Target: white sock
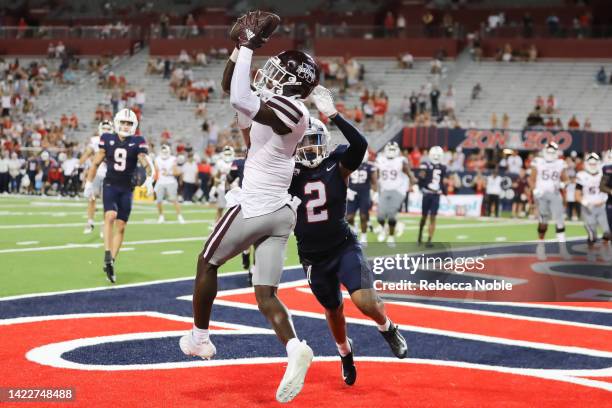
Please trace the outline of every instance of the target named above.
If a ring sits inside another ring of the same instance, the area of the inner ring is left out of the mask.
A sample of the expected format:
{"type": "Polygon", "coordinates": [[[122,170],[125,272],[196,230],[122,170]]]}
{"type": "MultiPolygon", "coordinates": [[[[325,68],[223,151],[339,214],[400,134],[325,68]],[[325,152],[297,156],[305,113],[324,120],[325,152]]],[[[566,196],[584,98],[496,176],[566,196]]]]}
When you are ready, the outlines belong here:
{"type": "Polygon", "coordinates": [[[566,242],[565,232],[561,232],[556,234],[557,240],[562,243],[566,242]]]}
{"type": "Polygon", "coordinates": [[[92,225],[94,224],[94,220],[90,218],[87,220],[88,225],[92,225]]]}
{"type": "Polygon", "coordinates": [[[349,344],[348,338],[347,338],[344,343],[340,344],[336,343],[336,344],[338,351],[343,358],[351,352],[350,342],[349,344]]]}
{"type": "Polygon", "coordinates": [[[300,344],[300,340],[297,338],[291,338],[286,345],[286,350],[288,355],[290,355],[300,344]]]}
{"type": "Polygon", "coordinates": [[[391,326],[391,323],[390,318],[389,320],[387,316],[385,323],[381,325],[377,325],[380,332],[381,331],[387,331],[389,330],[391,326]]]}
{"type": "Polygon", "coordinates": [[[193,337],[196,342],[200,343],[204,341],[208,341],[209,339],[209,330],[207,329],[202,329],[198,328],[194,325],[193,324],[192,333],[193,337]]]}

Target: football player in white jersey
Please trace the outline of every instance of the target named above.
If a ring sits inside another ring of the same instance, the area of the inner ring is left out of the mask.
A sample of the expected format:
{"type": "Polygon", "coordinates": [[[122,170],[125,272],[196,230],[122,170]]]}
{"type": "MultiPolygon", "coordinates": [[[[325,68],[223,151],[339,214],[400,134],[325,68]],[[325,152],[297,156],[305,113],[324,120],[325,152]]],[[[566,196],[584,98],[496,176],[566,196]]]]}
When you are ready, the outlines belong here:
{"type": "Polygon", "coordinates": [[[194,325],[191,331],[180,339],[179,345],[183,353],[209,359],[217,353],[208,332],[211,311],[217,291],[217,271],[220,266],[254,244],[257,263],[253,276],[254,290],[259,309],[273,328],[278,338],[286,347],[288,358],[287,368],[276,393],[278,402],[290,402],[302,389],[305,377],[313,358],[312,348],[298,339],[288,311],[277,295],[288,237],[295,225],[299,201],[287,194],[294,171],[294,153],[309,124],[309,112],[303,102],[317,86],[320,70],[313,58],[300,51],[286,51],[268,59],[263,68],[258,70],[252,85],[250,78],[253,50],[264,44],[274,29],[265,34],[270,22],[276,27],[279,20],[275,15],[256,11],[240,18],[232,30],[231,36],[237,46],[227,63],[222,82],[223,89],[230,92],[230,104],[251,124],[243,124],[241,128],[250,127],[248,151],[241,188],[232,189],[227,196],[229,208],[217,224],[198,258],[193,300],[194,325]]]}
{"type": "Polygon", "coordinates": [[[565,161],[559,158],[559,147],[555,142],[550,142],[543,151],[541,157],[537,157],[533,162],[529,182],[536,204],[539,216],[538,231],[539,242],[536,249],[536,253],[539,260],[546,260],[546,252],[544,244],[544,240],[549,221],[553,220],[556,225],[556,236],[559,243],[560,253],[565,259],[569,257],[565,242],[565,228],[563,199],[560,191],[564,187],[568,180],[566,169],[567,165],[565,161]]]}
{"type": "Polygon", "coordinates": [[[397,215],[405,198],[408,188],[405,177],[414,183],[415,179],[411,171],[407,161],[400,153],[400,148],[396,142],[390,142],[385,146],[383,155],[379,155],[376,163],[379,194],[378,203],[378,212],[377,219],[380,225],[378,237],[379,242],[386,240],[390,246],[395,246],[395,229],[397,222],[397,215]],[[386,237],[385,228],[385,224],[388,220],[389,233],[386,237]]]}
{"type": "Polygon", "coordinates": [[[609,196],[600,190],[601,179],[603,175],[602,170],[601,161],[599,157],[596,153],[590,153],[585,160],[585,170],[578,172],[576,184],[576,199],[582,206],[582,216],[585,228],[588,234],[587,242],[588,248],[587,260],[595,262],[598,255],[594,251],[595,244],[597,240],[597,234],[598,226],[603,230],[603,244],[601,250],[601,256],[603,260],[610,261],[610,233],[606,211],[606,202],[609,196]]]}
{"type": "MultiPolygon", "coordinates": [[[[96,207],[96,199],[102,196],[102,185],[106,172],[106,163],[102,162],[98,168],[93,183],[93,189],[94,193],[88,201],[87,212],[87,224],[84,230],[84,234],[89,234],[93,232],[94,228],[94,219],[96,207]]],[[[97,135],[90,138],[90,141],[80,159],[79,164],[81,166],[88,162],[89,158],[94,156],[99,151],[99,146],[100,136],[105,133],[112,133],[114,129],[112,122],[108,120],[106,120],[99,123],[97,135]]],[[[102,230],[100,234],[102,235],[102,230]]]]}
{"type": "Polygon", "coordinates": [[[171,149],[169,145],[165,144],[161,147],[160,155],[155,158],[154,163],[158,178],[154,188],[158,212],[159,216],[158,223],[166,222],[163,213],[163,202],[165,198],[174,205],[178,221],[181,225],[185,223],[177,197],[178,189],[178,184],[177,177],[180,173],[177,167],[177,158],[171,154],[171,149]]]}
{"type": "Polygon", "coordinates": [[[225,195],[228,190],[228,176],[231,170],[232,163],[235,158],[235,152],[233,146],[225,146],[219,158],[215,163],[213,172],[214,182],[213,186],[217,199],[216,203],[217,209],[216,222],[220,219],[227,205],[225,195]]]}

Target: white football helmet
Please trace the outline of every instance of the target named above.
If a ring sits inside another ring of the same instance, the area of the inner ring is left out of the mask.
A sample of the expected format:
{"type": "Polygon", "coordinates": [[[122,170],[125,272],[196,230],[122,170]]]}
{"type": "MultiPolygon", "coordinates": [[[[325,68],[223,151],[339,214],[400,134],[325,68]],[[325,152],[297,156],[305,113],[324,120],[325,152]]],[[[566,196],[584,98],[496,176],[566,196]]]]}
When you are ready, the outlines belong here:
{"type": "Polygon", "coordinates": [[[98,136],[101,136],[102,134],[109,133],[113,133],[114,131],[114,127],[112,122],[108,120],[103,120],[105,121],[100,122],[98,128],[98,136]]]}
{"type": "Polygon", "coordinates": [[[41,154],[41,159],[44,161],[48,161],[50,158],[49,152],[47,151],[43,151],[41,154]]]}
{"type": "Polygon", "coordinates": [[[309,126],[302,139],[298,144],[296,150],[296,162],[310,168],[316,168],[323,160],[329,156],[329,145],[330,139],[329,132],[325,125],[319,120],[314,118],[310,118],[309,126]]]}
{"type": "Polygon", "coordinates": [[[182,165],[186,162],[186,158],[185,155],[181,154],[178,154],[176,162],[178,166],[182,165]]]}
{"type": "Polygon", "coordinates": [[[444,153],[443,149],[439,146],[434,146],[429,149],[428,155],[429,159],[432,164],[440,164],[442,161],[444,154],[444,153]]]}
{"type": "Polygon", "coordinates": [[[392,159],[398,157],[400,154],[400,150],[399,145],[395,142],[389,142],[386,146],[385,144],[384,152],[387,159],[392,159]]]}
{"type": "Polygon", "coordinates": [[[231,146],[225,146],[222,153],[222,159],[227,163],[232,163],[235,159],[235,151],[233,147],[231,146]]]}
{"type": "Polygon", "coordinates": [[[169,145],[165,144],[163,145],[162,146],[160,152],[160,156],[162,159],[166,159],[170,156],[171,152],[171,149],[169,145]]]}
{"type": "Polygon", "coordinates": [[[549,142],[545,148],[542,153],[543,158],[548,162],[551,162],[559,158],[559,148],[556,142],[549,142]]]}
{"type": "Polygon", "coordinates": [[[119,136],[125,137],[129,136],[134,135],[138,127],[138,120],[136,114],[132,110],[128,109],[122,109],[115,115],[114,120],[114,126],[115,130],[119,136]]]}
{"type": "Polygon", "coordinates": [[[588,173],[593,174],[597,174],[600,172],[601,168],[601,161],[599,156],[595,153],[590,153],[585,159],[585,168],[588,173]]]}
{"type": "Polygon", "coordinates": [[[60,154],[59,152],[58,159],[59,163],[62,163],[68,159],[67,154],[65,152],[61,152],[60,154]]]}

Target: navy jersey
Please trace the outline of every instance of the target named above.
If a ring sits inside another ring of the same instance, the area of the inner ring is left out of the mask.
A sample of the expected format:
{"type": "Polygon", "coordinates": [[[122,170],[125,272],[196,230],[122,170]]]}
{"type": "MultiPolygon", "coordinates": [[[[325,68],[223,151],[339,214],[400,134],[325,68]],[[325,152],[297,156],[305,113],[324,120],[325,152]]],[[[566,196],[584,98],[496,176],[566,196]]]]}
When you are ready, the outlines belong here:
{"type": "MultiPolygon", "coordinates": [[[[607,182],[607,184],[606,182],[608,188],[612,188],[612,164],[603,167],[603,176],[607,182]]],[[[612,205],[612,194],[608,194],[608,197],[607,204],[612,205]]],[[[612,223],[612,220],[609,221],[612,223]]]]}
{"type": "Polygon", "coordinates": [[[446,177],[447,171],[446,166],[442,164],[434,164],[430,162],[424,162],[419,168],[417,172],[418,184],[420,189],[423,193],[446,194],[446,188],[443,181],[446,177]]]}
{"type": "Polygon", "coordinates": [[[230,171],[227,177],[227,181],[229,184],[233,183],[237,178],[239,181],[239,186],[242,187],[242,182],[244,174],[244,167],[246,159],[236,159],[231,163],[230,171]]]}
{"type": "Polygon", "coordinates": [[[372,179],[372,175],[374,171],[374,167],[370,162],[365,162],[360,165],[358,169],[351,173],[349,180],[349,188],[357,191],[370,190],[371,186],[372,179]]]}
{"type": "Polygon", "coordinates": [[[347,149],[347,145],[341,145],[315,168],[310,168],[297,163],[289,192],[302,200],[297,212],[297,222],[294,232],[296,236],[300,256],[311,260],[324,258],[353,236],[348,224],[345,219],[346,205],[347,185],[340,171],[340,159],[343,152],[347,149]]]}
{"type": "Polygon", "coordinates": [[[133,179],[137,167],[138,157],[140,153],[147,153],[148,149],[145,139],[141,136],[129,136],[122,139],[116,134],[112,133],[105,133],[100,138],[99,147],[105,151],[105,161],[107,165],[107,173],[103,183],[120,188],[127,189],[133,189],[134,184],[133,179]]]}

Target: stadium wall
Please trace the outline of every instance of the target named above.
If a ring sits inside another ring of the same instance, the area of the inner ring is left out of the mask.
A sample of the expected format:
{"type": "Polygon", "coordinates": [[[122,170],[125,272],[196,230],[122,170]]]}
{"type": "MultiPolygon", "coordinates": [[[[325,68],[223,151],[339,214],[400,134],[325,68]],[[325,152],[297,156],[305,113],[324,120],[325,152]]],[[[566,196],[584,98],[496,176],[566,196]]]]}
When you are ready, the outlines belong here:
{"type": "Polygon", "coordinates": [[[459,49],[459,41],[454,39],[440,38],[386,38],[364,39],[336,38],[320,38],[315,40],[314,47],[316,56],[342,56],[346,54],[357,57],[394,57],[401,53],[409,52],[415,57],[423,57],[432,58],[434,54],[440,50],[444,50],[449,57],[453,58],[457,56],[459,49]]]}
{"type": "Polygon", "coordinates": [[[566,38],[562,39],[522,38],[493,38],[482,40],[482,45],[483,55],[489,57],[494,56],[497,49],[502,49],[506,44],[510,44],[513,50],[528,49],[531,45],[535,45],[538,51],[538,58],[561,58],[565,59],[594,58],[601,58],[605,59],[612,58],[612,39],[584,39],[566,38]]]}
{"type": "MultiPolygon", "coordinates": [[[[230,40],[225,38],[189,38],[187,39],[151,39],[149,45],[151,55],[158,56],[175,56],[179,54],[182,49],[190,52],[201,50],[207,52],[212,48],[216,49],[225,48],[231,51],[234,46],[230,40]]],[[[265,46],[257,50],[257,56],[263,55],[267,56],[271,55],[275,55],[285,50],[294,48],[294,40],[287,38],[272,38],[265,46]]]]}
{"type": "Polygon", "coordinates": [[[129,39],[106,39],[102,40],[90,39],[62,39],[58,40],[54,39],[24,39],[14,40],[16,39],[4,40],[0,39],[0,55],[4,54],[9,55],[47,55],[48,47],[50,43],[56,43],[61,40],[68,50],[73,50],[76,54],[83,55],[101,55],[105,54],[120,55],[126,52],[130,52],[136,41],[129,39]]]}
{"type": "Polygon", "coordinates": [[[519,150],[533,151],[543,149],[549,141],[556,141],[562,150],[581,152],[588,152],[592,151],[599,152],[612,148],[612,132],[564,131],[530,130],[509,130],[505,131],[499,130],[475,129],[454,129],[430,127],[406,127],[393,138],[404,149],[412,147],[427,148],[436,145],[444,146],[453,149],[459,146],[465,149],[498,149],[509,148],[519,150]]]}

